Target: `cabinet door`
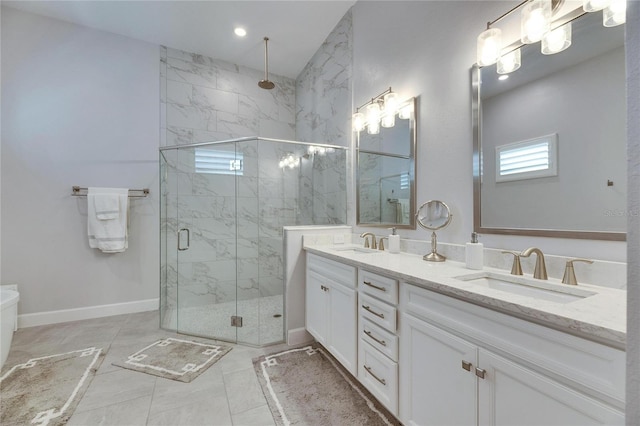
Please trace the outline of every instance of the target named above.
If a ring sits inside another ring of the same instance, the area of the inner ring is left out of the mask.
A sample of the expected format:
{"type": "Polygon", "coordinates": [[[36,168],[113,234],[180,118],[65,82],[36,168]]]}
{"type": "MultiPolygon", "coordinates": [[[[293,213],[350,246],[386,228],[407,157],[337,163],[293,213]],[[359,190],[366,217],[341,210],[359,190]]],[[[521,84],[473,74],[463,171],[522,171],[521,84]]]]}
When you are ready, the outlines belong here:
{"type": "Polygon", "coordinates": [[[355,290],[334,283],[330,285],[328,293],[329,299],[328,315],[329,339],[327,347],[330,351],[352,374],[357,375],[357,303],[355,290]]]}
{"type": "Polygon", "coordinates": [[[306,290],[306,329],[321,344],[326,345],[328,335],[327,320],[327,315],[328,285],[322,276],[312,271],[307,271],[306,290]]]}
{"type": "Polygon", "coordinates": [[[401,315],[400,353],[400,387],[399,391],[400,401],[400,419],[406,425],[473,425],[477,423],[477,383],[475,373],[477,362],[477,347],[462,339],[407,314],[401,315]]]}
{"type": "Polygon", "coordinates": [[[482,368],[485,372],[485,378],[478,380],[479,394],[479,425],[542,425],[575,426],[624,424],[624,414],[616,410],[560,384],[559,383],[488,351],[480,348],[479,359],[482,368]]]}

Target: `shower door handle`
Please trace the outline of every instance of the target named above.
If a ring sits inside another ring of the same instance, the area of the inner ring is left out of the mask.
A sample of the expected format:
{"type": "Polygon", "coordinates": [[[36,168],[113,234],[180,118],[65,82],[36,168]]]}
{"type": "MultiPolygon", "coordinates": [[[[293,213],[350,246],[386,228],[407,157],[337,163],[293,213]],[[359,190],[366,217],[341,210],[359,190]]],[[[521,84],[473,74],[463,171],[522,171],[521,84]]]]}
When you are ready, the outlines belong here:
{"type": "Polygon", "coordinates": [[[190,245],[190,230],[187,228],[183,228],[178,231],[178,244],[177,242],[178,247],[177,247],[179,251],[184,251],[189,249],[190,245]],[[183,248],[181,244],[181,236],[183,231],[186,231],[187,238],[186,243],[186,247],[183,248]]]}

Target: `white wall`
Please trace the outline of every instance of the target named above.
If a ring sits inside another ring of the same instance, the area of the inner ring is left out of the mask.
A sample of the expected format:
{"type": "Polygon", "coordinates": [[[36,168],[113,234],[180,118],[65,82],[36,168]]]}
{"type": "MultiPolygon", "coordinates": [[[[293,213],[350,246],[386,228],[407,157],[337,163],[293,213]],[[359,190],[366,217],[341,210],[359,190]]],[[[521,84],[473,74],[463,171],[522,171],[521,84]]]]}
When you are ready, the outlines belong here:
{"type": "Polygon", "coordinates": [[[159,128],[159,50],[157,46],[104,32],[97,31],[3,7],[2,14],[2,188],[2,270],[4,283],[18,283],[21,291],[20,313],[24,314],[158,298],[159,277],[157,192],[159,128]],[[151,197],[131,201],[129,248],[124,254],[104,254],[88,247],[86,227],[86,197],[71,197],[71,185],[141,188],[151,188],[151,197]]]}
{"type": "MultiPolygon", "coordinates": [[[[640,2],[634,1],[628,1],[626,37],[627,50],[627,128],[628,164],[627,168],[628,178],[628,209],[635,212],[640,211],[640,2]]],[[[631,426],[640,424],[640,361],[640,215],[629,215],[628,226],[628,270],[627,347],[627,394],[626,425],[631,426]]]]}
{"type": "MultiPolygon", "coordinates": [[[[514,1],[448,1],[406,2],[402,1],[376,2],[360,1],[353,6],[353,76],[353,105],[358,105],[390,86],[403,98],[418,96],[418,125],[417,206],[429,199],[441,199],[451,207],[454,217],[449,227],[438,232],[440,241],[456,243],[467,242],[473,229],[472,150],[470,69],[475,60],[477,35],[486,28],[486,22],[494,19],[518,3],[514,1]]],[[[483,235],[481,241],[488,247],[520,250],[530,246],[537,246],[546,253],[621,261],[626,260],[626,244],[622,242],[609,242],[492,235],[483,235]]],[[[420,228],[414,231],[399,230],[401,237],[428,239],[428,232],[420,228]]],[[[358,227],[355,232],[369,230],[385,235],[387,230],[358,227]]]]}

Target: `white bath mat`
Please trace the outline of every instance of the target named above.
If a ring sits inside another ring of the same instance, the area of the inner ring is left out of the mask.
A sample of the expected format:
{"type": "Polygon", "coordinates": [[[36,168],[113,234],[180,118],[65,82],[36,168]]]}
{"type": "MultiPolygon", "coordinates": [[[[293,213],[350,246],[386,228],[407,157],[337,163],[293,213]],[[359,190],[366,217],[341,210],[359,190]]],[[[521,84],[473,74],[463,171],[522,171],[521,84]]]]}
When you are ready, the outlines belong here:
{"type": "Polygon", "coordinates": [[[208,344],[172,338],[166,338],[157,341],[128,356],[126,360],[119,362],[114,362],[113,365],[161,377],[189,383],[216,362],[224,355],[231,350],[231,347],[220,345],[208,344]]]}
{"type": "Polygon", "coordinates": [[[31,359],[24,363],[16,365],[7,370],[0,379],[0,425],[62,425],[67,422],[92,380],[105,355],[101,348],[92,347],[70,352],[31,359]]]}

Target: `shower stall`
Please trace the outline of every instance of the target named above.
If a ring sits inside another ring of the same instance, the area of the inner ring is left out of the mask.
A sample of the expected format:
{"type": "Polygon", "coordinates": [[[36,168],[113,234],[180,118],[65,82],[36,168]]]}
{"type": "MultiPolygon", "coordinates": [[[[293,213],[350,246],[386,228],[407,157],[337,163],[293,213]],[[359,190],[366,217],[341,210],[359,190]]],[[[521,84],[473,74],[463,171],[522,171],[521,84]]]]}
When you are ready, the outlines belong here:
{"type": "Polygon", "coordinates": [[[181,333],[256,346],[262,346],[284,341],[286,311],[284,277],[283,226],[346,224],[347,149],[342,147],[254,137],[214,142],[160,148],[160,226],[161,248],[160,317],[161,327],[181,333]]]}

